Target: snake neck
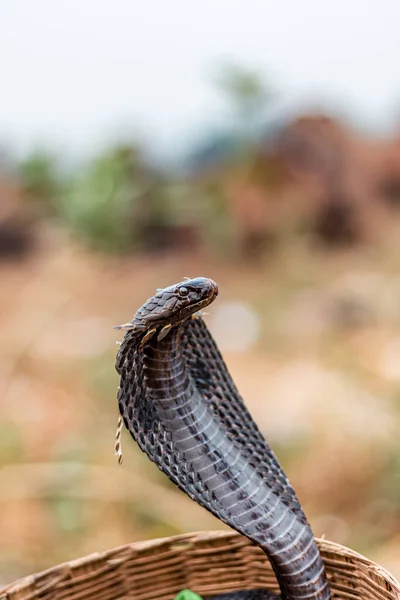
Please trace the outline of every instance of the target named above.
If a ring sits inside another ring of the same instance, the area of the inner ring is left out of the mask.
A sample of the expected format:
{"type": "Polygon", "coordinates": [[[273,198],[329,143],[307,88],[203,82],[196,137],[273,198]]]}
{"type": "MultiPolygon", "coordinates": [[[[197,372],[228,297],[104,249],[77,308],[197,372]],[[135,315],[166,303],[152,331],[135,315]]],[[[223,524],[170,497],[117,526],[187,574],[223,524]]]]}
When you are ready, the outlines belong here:
{"type": "Polygon", "coordinates": [[[194,391],[193,386],[186,369],[186,361],[181,348],[180,339],[181,328],[177,325],[161,342],[155,336],[144,345],[142,359],[143,376],[148,396],[153,400],[160,411],[183,405],[192,395],[194,391]]]}
{"type": "Polygon", "coordinates": [[[156,464],[190,497],[234,529],[247,537],[262,548],[270,560],[285,600],[328,600],[330,596],[321,560],[310,527],[300,519],[280,496],[276,486],[269,480],[263,478],[246,458],[238,443],[228,435],[226,429],[210,408],[199,389],[191,378],[182,347],[179,327],[175,327],[161,342],[154,336],[138,351],[140,372],[135,399],[138,422],[134,426],[142,432],[136,436],[126,416],[132,407],[122,409],[127,426],[141,447],[156,464]],[[148,444],[151,437],[149,427],[157,430],[158,439],[162,428],[165,441],[154,447],[148,444]]]}

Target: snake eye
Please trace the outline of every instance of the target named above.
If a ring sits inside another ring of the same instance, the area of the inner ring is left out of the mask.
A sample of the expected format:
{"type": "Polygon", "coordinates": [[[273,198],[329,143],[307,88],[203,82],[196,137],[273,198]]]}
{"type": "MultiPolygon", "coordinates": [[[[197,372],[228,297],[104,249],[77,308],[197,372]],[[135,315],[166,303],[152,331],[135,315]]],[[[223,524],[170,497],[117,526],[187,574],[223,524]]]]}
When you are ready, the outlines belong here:
{"type": "Polygon", "coordinates": [[[180,287],[178,291],[180,296],[184,297],[188,295],[189,292],[187,288],[185,287],[180,287]]]}

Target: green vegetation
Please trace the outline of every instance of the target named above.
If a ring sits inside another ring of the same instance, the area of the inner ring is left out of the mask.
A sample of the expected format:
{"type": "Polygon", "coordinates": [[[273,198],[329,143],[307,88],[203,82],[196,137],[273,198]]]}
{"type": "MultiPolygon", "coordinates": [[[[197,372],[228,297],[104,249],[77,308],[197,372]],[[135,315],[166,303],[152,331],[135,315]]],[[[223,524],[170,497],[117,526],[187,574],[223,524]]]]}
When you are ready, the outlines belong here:
{"type": "Polygon", "coordinates": [[[142,148],[135,141],[106,148],[94,158],[67,171],[60,157],[43,150],[35,150],[16,166],[16,175],[24,194],[36,204],[40,215],[55,218],[70,231],[71,235],[93,249],[109,253],[148,252],[210,244],[214,251],[222,256],[231,255],[235,248],[235,224],[229,209],[230,199],[225,183],[230,171],[240,168],[245,179],[254,161],[255,141],[263,131],[266,110],[272,100],[272,90],[258,73],[241,67],[227,65],[220,69],[214,82],[224,99],[230,114],[222,143],[219,134],[211,130],[206,136],[207,144],[195,150],[191,162],[191,177],[186,177],[178,172],[170,172],[168,176],[146,156],[142,148]],[[211,163],[217,166],[216,173],[205,173],[211,163]],[[217,168],[222,163],[228,165],[228,172],[217,168]]]}
{"type": "Polygon", "coordinates": [[[51,209],[59,192],[61,183],[61,178],[58,170],[58,166],[56,157],[47,152],[39,150],[35,150],[21,161],[18,166],[17,173],[23,191],[47,207],[47,209],[51,209]]]}
{"type": "Polygon", "coordinates": [[[58,200],[60,214],[76,236],[86,239],[92,246],[112,252],[127,249],[133,244],[134,236],[131,218],[132,205],[143,190],[139,179],[136,175],[133,151],[118,148],[108,152],[96,159],[72,180],[58,200]]]}
{"type": "Polygon", "coordinates": [[[179,592],[179,593],[175,598],[174,600],[202,600],[202,597],[188,589],[186,589],[179,592]]]}

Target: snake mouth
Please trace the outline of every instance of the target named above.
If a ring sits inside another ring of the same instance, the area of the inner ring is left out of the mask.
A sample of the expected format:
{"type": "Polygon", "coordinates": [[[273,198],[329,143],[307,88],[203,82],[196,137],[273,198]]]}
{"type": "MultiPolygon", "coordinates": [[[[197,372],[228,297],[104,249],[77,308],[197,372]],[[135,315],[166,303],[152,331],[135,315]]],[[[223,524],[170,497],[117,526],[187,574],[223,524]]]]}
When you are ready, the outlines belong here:
{"type": "Polygon", "coordinates": [[[190,318],[193,314],[200,313],[203,309],[207,307],[212,303],[213,303],[216,298],[218,294],[218,288],[213,288],[208,291],[207,295],[201,299],[197,302],[191,305],[189,314],[184,318],[190,318]]]}

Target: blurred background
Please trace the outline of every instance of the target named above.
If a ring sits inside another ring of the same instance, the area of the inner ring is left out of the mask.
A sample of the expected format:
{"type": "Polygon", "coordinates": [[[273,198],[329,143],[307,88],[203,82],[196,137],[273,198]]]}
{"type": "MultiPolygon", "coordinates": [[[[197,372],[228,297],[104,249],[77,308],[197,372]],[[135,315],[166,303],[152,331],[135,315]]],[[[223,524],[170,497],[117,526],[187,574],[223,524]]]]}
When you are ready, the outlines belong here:
{"type": "Polygon", "coordinates": [[[314,532],[368,555],[400,577],[400,144],[399,2],[392,0],[317,2],[205,0],[197,4],[176,0],[167,2],[14,0],[0,5],[0,390],[0,584],[85,554],[138,540],[224,526],[174,488],[123,433],[124,465],[118,466],[113,449],[117,418],[115,357],[119,335],[111,327],[129,319],[148,296],[186,276],[210,276],[220,284],[220,295],[207,320],[249,409],[271,443],[303,503],[314,532]]]}

